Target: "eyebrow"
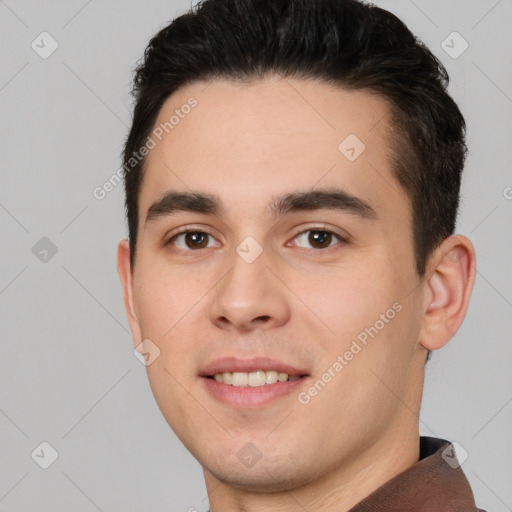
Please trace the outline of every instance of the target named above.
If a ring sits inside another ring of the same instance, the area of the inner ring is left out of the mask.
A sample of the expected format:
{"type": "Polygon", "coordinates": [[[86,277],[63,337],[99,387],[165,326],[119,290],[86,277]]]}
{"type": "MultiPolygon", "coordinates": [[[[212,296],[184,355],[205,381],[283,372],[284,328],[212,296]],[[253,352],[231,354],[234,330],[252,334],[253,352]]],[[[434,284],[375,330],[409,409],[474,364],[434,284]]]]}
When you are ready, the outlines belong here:
{"type": "Polygon", "coordinates": [[[269,205],[269,212],[271,216],[276,218],[291,212],[304,211],[311,211],[323,209],[336,210],[357,215],[365,219],[377,219],[376,211],[365,201],[360,198],[341,189],[327,189],[325,190],[312,190],[289,193],[274,198],[269,205]]]}
{"type": "Polygon", "coordinates": [[[152,204],[149,208],[146,217],[145,223],[157,220],[162,217],[185,211],[221,216],[225,213],[225,209],[222,205],[221,201],[216,195],[197,192],[186,192],[168,191],[163,197],[152,204]]]}
{"type": "MultiPolygon", "coordinates": [[[[375,220],[377,216],[375,210],[365,201],[341,189],[332,189],[291,192],[272,198],[267,207],[267,211],[272,218],[278,218],[289,213],[303,211],[313,211],[322,209],[335,210],[356,215],[364,219],[375,220]]],[[[226,209],[220,198],[216,195],[207,193],[168,191],[162,198],[154,202],[149,208],[145,220],[145,224],[181,212],[192,212],[212,215],[220,217],[225,215],[226,209]]]]}

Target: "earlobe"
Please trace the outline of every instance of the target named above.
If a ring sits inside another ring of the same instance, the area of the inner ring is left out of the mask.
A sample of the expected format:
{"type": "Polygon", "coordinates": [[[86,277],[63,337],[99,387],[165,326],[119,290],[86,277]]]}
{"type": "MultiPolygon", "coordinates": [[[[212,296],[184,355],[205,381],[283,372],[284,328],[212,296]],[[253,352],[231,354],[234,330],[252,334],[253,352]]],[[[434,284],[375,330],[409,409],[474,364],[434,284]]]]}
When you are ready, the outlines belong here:
{"type": "Polygon", "coordinates": [[[475,278],[475,252],[471,241],[462,235],[453,235],[444,240],[440,246],[436,249],[430,259],[431,263],[425,289],[425,307],[423,324],[419,340],[421,345],[428,350],[435,350],[445,346],[461,325],[466,313],[475,278]]]}
{"type": "Polygon", "coordinates": [[[142,339],[140,326],[135,309],[133,287],[133,273],[130,260],[130,249],[128,239],[123,239],[118,243],[117,262],[117,270],[121,283],[123,296],[123,300],[128,320],[132,334],[134,348],[140,344],[142,339]]]}

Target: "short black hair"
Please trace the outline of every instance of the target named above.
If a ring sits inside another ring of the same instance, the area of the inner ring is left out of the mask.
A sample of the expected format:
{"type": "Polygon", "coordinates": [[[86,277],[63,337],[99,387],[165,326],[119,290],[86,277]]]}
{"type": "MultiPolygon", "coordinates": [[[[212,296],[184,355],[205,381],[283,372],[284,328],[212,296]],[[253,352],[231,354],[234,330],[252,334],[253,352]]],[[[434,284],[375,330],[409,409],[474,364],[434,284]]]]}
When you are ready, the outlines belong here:
{"type": "Polygon", "coordinates": [[[136,70],[133,91],[135,102],[133,121],[123,151],[123,164],[131,263],[135,265],[138,225],[138,200],[144,173],[144,158],[134,159],[152,130],[162,105],[169,96],[187,84],[219,78],[250,82],[271,74],[287,77],[321,80],[347,90],[362,90],[377,94],[388,102],[391,115],[390,122],[393,132],[390,140],[392,167],[397,180],[409,198],[413,216],[413,244],[418,275],[424,276],[428,257],[441,241],[454,232],[458,210],[461,176],[467,152],[465,141],[465,121],[458,107],[447,92],[449,77],[443,65],[417,37],[393,14],[372,4],[356,0],[203,0],[174,20],[151,39],[136,70]]]}

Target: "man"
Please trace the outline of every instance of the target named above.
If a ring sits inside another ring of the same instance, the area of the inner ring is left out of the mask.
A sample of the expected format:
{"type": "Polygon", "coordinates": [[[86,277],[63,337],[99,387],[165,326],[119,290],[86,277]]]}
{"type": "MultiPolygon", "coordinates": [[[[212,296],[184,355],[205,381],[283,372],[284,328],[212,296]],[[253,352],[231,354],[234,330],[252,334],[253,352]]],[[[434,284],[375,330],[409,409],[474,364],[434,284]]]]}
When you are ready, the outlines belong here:
{"type": "Polygon", "coordinates": [[[118,245],[118,269],[134,345],[146,358],[148,377],[157,403],[173,431],[203,467],[211,512],[248,511],[403,511],[477,511],[471,489],[457,461],[455,450],[447,441],[419,436],[418,425],[425,363],[431,350],[442,348],[459,328],[465,316],[475,276],[475,249],[465,236],[454,235],[461,175],[466,154],[464,118],[446,90],[448,78],[443,66],[392,13],[355,0],[207,0],[172,22],[151,40],[136,74],[134,119],[124,150],[125,185],[129,238],[118,245]]]}

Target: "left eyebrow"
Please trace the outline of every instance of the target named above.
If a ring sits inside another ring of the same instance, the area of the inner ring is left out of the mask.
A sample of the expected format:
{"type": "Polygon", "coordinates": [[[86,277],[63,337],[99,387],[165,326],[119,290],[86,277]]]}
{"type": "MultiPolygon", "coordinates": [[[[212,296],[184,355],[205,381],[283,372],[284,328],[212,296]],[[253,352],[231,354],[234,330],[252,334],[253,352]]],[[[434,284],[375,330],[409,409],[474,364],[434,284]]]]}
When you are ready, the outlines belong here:
{"type": "Polygon", "coordinates": [[[323,209],[336,210],[357,215],[365,219],[375,220],[377,217],[375,210],[365,201],[358,197],[344,190],[336,188],[337,189],[328,189],[288,193],[273,199],[269,206],[269,211],[271,216],[276,218],[291,212],[302,211],[311,211],[323,209]]]}

